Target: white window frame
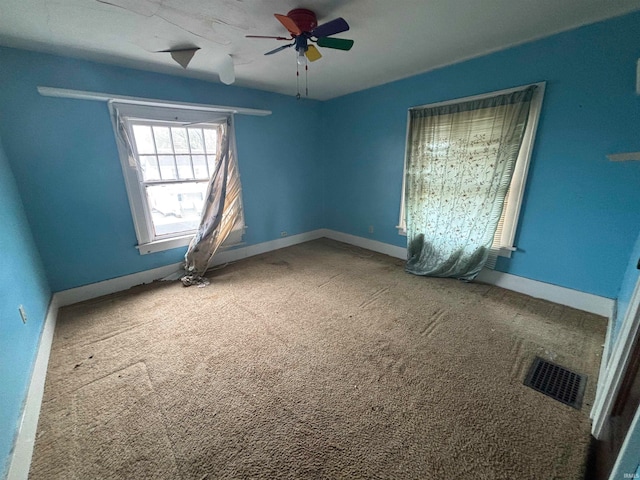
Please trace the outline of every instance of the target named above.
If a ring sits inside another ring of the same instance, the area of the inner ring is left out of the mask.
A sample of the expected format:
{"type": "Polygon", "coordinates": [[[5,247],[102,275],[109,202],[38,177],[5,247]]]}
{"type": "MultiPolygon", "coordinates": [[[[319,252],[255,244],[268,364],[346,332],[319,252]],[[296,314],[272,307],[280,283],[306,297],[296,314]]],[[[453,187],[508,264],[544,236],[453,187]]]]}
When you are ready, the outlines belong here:
{"type": "MultiPolygon", "coordinates": [[[[533,84],[526,85],[508,89],[436,103],[418,106],[409,108],[407,116],[406,146],[409,142],[410,110],[414,108],[430,108],[484,99],[512,93],[533,85],[537,86],[532,96],[527,124],[511,182],[505,201],[505,205],[501,219],[502,227],[494,239],[492,250],[499,256],[510,258],[512,253],[518,249],[514,244],[526,183],[532,153],[541,111],[546,82],[541,82],[533,84]]],[[[407,236],[405,210],[405,193],[407,158],[407,148],[405,152],[399,220],[397,228],[400,235],[407,236]]]]}
{"type": "MultiPolygon", "coordinates": [[[[147,201],[142,174],[139,170],[137,164],[130,164],[129,148],[119,134],[115,109],[123,118],[145,122],[165,122],[173,124],[194,125],[192,124],[215,125],[231,120],[228,133],[230,141],[229,147],[235,154],[236,150],[235,136],[233,125],[233,115],[227,113],[176,108],[126,103],[119,103],[115,101],[109,101],[109,107],[125,181],[126,188],[138,243],[136,247],[141,255],[157,252],[189,245],[196,231],[182,232],[172,235],[155,235],[151,214],[147,201]]],[[[240,244],[244,228],[233,230],[223,245],[240,244]]],[[[128,121],[126,126],[130,141],[135,141],[128,121]]]]}

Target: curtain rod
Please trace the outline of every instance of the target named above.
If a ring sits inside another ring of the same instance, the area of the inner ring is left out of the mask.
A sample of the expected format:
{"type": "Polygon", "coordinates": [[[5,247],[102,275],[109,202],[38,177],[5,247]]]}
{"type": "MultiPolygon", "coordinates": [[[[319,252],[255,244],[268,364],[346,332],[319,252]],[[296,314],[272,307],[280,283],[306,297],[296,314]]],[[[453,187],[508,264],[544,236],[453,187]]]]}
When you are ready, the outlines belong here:
{"type": "Polygon", "coordinates": [[[409,111],[427,108],[439,107],[447,105],[479,100],[496,96],[509,94],[527,88],[531,86],[535,86],[543,91],[546,85],[546,81],[542,81],[511,88],[464,97],[428,104],[413,106],[408,109],[409,111]]]}
{"type": "Polygon", "coordinates": [[[272,111],[246,108],[181,102],[126,96],[104,93],[39,86],[36,88],[41,95],[50,97],[67,98],[97,101],[116,101],[122,103],[161,107],[170,107],[201,111],[232,113],[236,114],[258,116],[267,116],[272,114],[272,111]]]}

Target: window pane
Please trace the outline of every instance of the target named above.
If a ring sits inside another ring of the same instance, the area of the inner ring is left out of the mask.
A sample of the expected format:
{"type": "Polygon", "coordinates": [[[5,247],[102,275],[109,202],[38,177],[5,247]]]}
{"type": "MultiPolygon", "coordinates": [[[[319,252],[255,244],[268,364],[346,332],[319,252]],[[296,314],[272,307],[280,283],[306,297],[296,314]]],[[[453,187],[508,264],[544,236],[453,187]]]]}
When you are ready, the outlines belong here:
{"type": "Polygon", "coordinates": [[[132,128],[134,135],[137,150],[139,154],[152,154],[156,153],[150,126],[140,125],[133,125],[132,128]]]}
{"type": "Polygon", "coordinates": [[[149,156],[148,155],[144,156],[140,155],[140,162],[144,181],[152,181],[161,179],[156,157],[155,155],[149,156]]]}
{"type": "Polygon", "coordinates": [[[216,153],[217,149],[217,131],[212,129],[204,129],[204,136],[206,148],[207,153],[211,154],[212,153],[216,153]]]}
{"type": "Polygon", "coordinates": [[[175,153],[189,153],[189,149],[187,133],[185,128],[180,128],[172,127],[171,130],[172,134],[175,153]]]}
{"type": "Polygon", "coordinates": [[[157,151],[159,153],[173,153],[172,144],[168,127],[162,127],[154,126],[153,129],[157,151]]]}
{"type": "Polygon", "coordinates": [[[161,175],[163,180],[173,180],[177,179],[177,174],[176,170],[173,156],[163,155],[158,156],[159,162],[161,175]]]}
{"type": "Polygon", "coordinates": [[[177,155],[176,160],[178,171],[178,175],[180,179],[194,179],[193,172],[191,166],[191,160],[189,155],[177,155]]]}
{"type": "Polygon", "coordinates": [[[209,179],[209,174],[207,168],[206,160],[204,155],[193,155],[192,159],[193,161],[193,168],[197,179],[209,179]]]}
{"type": "Polygon", "coordinates": [[[151,185],[146,187],[146,191],[156,236],[192,231],[198,228],[207,188],[207,182],[191,182],[172,185],[151,185]]]}
{"type": "Polygon", "coordinates": [[[207,161],[209,168],[210,175],[213,175],[214,169],[215,171],[215,167],[217,156],[215,155],[207,155],[207,161]]]}
{"type": "Polygon", "coordinates": [[[202,129],[188,129],[190,144],[191,149],[192,153],[204,153],[204,143],[202,135],[202,129]]]}

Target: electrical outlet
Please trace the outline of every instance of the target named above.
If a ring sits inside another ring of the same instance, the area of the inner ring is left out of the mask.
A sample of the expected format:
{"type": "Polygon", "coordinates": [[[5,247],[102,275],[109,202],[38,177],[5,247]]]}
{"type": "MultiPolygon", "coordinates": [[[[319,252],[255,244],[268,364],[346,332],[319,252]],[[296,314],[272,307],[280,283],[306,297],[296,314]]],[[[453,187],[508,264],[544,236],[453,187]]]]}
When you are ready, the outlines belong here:
{"type": "Polygon", "coordinates": [[[368,232],[371,233],[369,234],[374,233],[374,226],[372,225],[370,225],[368,229],[368,232]]]}
{"type": "Polygon", "coordinates": [[[281,231],[280,235],[281,237],[285,237],[289,235],[288,234],[286,231],[281,231]]]}
{"type": "Polygon", "coordinates": [[[22,322],[26,324],[27,320],[27,316],[24,308],[23,305],[19,305],[18,309],[21,317],[22,318],[22,322]]]}

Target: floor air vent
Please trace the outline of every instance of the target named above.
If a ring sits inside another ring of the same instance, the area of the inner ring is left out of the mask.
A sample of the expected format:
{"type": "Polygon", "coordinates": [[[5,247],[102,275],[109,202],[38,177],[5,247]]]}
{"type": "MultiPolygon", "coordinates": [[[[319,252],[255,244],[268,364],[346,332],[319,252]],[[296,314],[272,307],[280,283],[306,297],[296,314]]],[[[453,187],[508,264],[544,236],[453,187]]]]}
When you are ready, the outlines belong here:
{"type": "Polygon", "coordinates": [[[559,401],[577,409],[581,408],[587,377],[570,371],[560,366],[547,361],[536,356],[525,380],[524,384],[534,389],[559,401]]]}

